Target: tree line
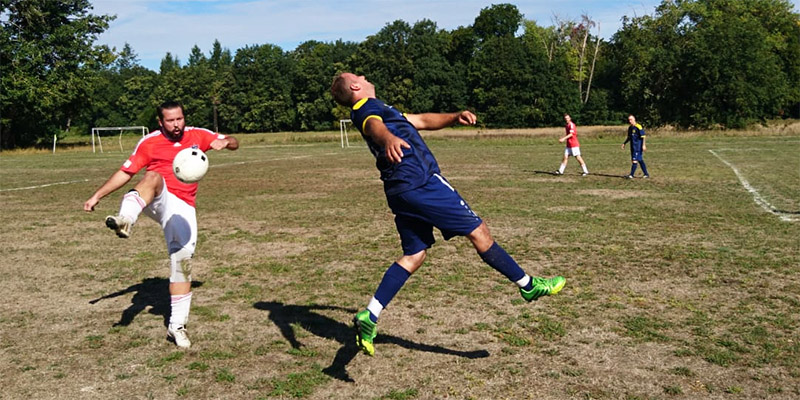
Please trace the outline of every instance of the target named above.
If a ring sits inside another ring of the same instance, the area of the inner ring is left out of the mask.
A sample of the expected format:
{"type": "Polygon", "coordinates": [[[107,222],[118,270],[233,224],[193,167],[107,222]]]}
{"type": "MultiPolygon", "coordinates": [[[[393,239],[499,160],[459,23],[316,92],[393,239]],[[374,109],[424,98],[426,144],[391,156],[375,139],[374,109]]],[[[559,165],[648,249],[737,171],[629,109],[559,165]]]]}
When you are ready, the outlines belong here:
{"type": "Polygon", "coordinates": [[[588,15],[543,26],[526,19],[513,4],[497,4],[482,9],[472,25],[449,30],[439,29],[434,21],[394,21],[361,42],[308,40],[288,52],[272,44],[250,45],[233,52],[216,40],[207,55],[195,45],[185,63],[167,52],[156,72],[140,66],[135,50],[127,44],[119,50],[95,44],[98,35],[105,31],[115,16],[92,15],[89,0],[0,0],[0,149],[31,146],[71,132],[88,133],[91,127],[142,125],[155,128],[155,107],[166,99],[183,102],[188,123],[230,133],[330,130],[350,111],[334,104],[328,91],[333,75],[344,70],[366,75],[376,85],[380,98],[406,112],[473,110],[486,127],[510,128],[560,125],[564,112],[583,125],[621,123],[630,112],[649,125],[673,125],[684,128],[737,128],[779,117],[799,117],[800,109],[800,19],[788,0],[664,0],[651,16],[623,17],[622,26],[609,40],[601,39],[598,25],[588,15]]]}

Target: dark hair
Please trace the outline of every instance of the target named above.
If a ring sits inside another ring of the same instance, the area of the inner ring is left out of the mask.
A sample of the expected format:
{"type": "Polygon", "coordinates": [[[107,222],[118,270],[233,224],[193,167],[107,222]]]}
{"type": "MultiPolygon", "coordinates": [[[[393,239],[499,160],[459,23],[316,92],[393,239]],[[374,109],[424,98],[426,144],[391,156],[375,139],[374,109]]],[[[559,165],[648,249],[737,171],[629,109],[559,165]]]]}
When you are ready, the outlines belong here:
{"type": "Polygon", "coordinates": [[[167,109],[171,109],[180,108],[183,113],[184,111],[183,105],[180,102],[172,100],[173,101],[167,101],[158,106],[157,109],[158,118],[163,121],[163,110],[167,109]]]}

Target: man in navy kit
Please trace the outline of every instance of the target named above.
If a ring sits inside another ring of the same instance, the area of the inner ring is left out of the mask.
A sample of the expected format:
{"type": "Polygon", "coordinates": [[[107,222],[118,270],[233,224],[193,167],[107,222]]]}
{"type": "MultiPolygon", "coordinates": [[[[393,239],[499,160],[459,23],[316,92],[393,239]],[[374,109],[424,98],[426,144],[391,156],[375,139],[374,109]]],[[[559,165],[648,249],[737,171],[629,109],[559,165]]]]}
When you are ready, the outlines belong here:
{"type": "Polygon", "coordinates": [[[647,150],[646,145],[646,135],[642,126],[636,123],[636,119],[633,115],[629,115],[628,120],[630,125],[627,132],[627,138],[620,148],[624,149],[626,143],[630,142],[631,144],[630,148],[632,163],[630,174],[625,178],[632,179],[637,168],[637,163],[641,165],[643,173],[643,178],[650,178],[643,157],[643,152],[647,150]]]}
{"type": "Polygon", "coordinates": [[[528,276],[517,264],[493,239],[486,225],[470,208],[440,172],[437,162],[417,130],[436,130],[456,124],[475,125],[476,117],[472,112],[409,114],[403,114],[375,98],[375,86],[363,77],[344,72],[335,78],[330,90],[336,103],[352,108],[351,119],[364,138],[376,160],[389,206],[395,216],[395,224],[401,239],[403,255],[389,267],[366,309],[358,313],[354,319],[357,345],[368,355],[374,355],[373,339],[376,335],[376,326],[379,315],[409,278],[422,264],[426,257],[426,251],[434,242],[433,227],[439,228],[446,241],[455,236],[467,236],[483,260],[518,285],[523,298],[530,302],[542,296],[556,294],[564,287],[565,279],[559,276],[548,279],[528,276]]]}

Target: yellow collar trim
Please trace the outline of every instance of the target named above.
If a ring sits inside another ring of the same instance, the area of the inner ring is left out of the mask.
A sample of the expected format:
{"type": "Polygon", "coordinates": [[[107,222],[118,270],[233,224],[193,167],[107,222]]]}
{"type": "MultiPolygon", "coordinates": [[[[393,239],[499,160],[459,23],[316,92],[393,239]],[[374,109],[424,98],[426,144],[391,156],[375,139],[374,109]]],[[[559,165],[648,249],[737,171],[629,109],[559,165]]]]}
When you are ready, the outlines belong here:
{"type": "Polygon", "coordinates": [[[370,98],[363,98],[353,105],[352,109],[355,110],[357,110],[366,103],[369,99],[370,98]]]}

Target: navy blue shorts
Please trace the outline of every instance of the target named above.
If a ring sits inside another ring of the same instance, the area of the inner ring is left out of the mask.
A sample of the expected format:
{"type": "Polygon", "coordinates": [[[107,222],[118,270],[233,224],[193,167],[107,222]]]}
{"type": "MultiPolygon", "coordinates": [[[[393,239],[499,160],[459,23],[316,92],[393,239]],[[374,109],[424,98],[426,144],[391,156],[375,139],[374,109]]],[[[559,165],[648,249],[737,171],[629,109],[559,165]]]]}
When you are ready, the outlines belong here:
{"type": "Polygon", "coordinates": [[[643,153],[641,147],[637,149],[636,149],[632,147],[631,150],[631,157],[632,161],[642,161],[643,159],[643,153]]]}
{"type": "Polygon", "coordinates": [[[412,255],[431,247],[435,241],[433,234],[433,227],[439,228],[446,241],[455,236],[464,236],[469,234],[480,225],[482,221],[444,177],[435,173],[424,186],[395,195],[387,196],[389,206],[395,215],[395,224],[400,235],[404,255],[412,255]]]}

